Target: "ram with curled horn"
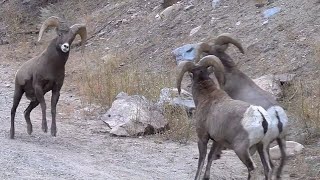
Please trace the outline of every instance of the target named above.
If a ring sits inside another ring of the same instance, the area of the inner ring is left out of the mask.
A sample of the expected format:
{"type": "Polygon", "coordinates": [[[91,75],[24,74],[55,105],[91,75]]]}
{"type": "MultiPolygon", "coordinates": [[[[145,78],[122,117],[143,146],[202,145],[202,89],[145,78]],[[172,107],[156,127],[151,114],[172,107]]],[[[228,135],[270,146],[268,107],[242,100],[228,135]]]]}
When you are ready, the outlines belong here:
{"type": "Polygon", "coordinates": [[[209,76],[208,67],[213,67],[214,73],[220,83],[225,81],[224,72],[224,67],[216,56],[210,55],[204,57],[196,64],[190,61],[184,61],[179,63],[177,73],[177,78],[176,85],[179,93],[181,90],[181,83],[183,76],[186,72],[192,73],[192,93],[196,108],[195,117],[199,154],[198,165],[195,180],[199,180],[201,175],[202,170],[207,152],[207,146],[209,139],[213,140],[212,146],[208,156],[208,161],[204,177],[203,179],[210,179],[210,170],[213,160],[220,158],[221,150],[225,147],[233,149],[241,161],[244,163],[248,170],[248,179],[253,179],[252,175],[255,168],[249,151],[256,149],[259,153],[263,165],[266,180],[270,180],[272,171],[269,159],[269,155],[267,152],[267,148],[270,143],[270,139],[264,137],[269,137],[272,132],[267,130],[272,126],[271,119],[266,111],[262,107],[253,105],[246,102],[232,99],[223,89],[223,85],[216,84],[209,76]]]}
{"type": "MultiPolygon", "coordinates": [[[[235,45],[240,51],[240,52],[244,53],[243,48],[239,40],[235,39],[231,34],[227,33],[223,33],[217,37],[213,44],[205,43],[198,43],[195,49],[196,53],[196,57],[195,62],[198,62],[201,58],[201,56],[209,55],[214,55],[218,57],[222,63],[225,69],[223,87],[224,91],[232,98],[237,100],[241,100],[252,104],[261,106],[266,109],[270,116],[272,120],[273,127],[271,127],[270,131],[273,131],[272,135],[266,138],[276,140],[280,148],[281,154],[281,158],[279,167],[276,173],[277,178],[281,177],[282,170],[285,163],[286,157],[286,143],[285,139],[288,128],[288,118],[284,110],[272,95],[268,92],[260,88],[252,79],[239,69],[233,59],[225,52],[227,49],[229,44],[235,45]]],[[[270,158],[270,163],[272,167],[274,166],[270,158]]]]}
{"type": "Polygon", "coordinates": [[[46,49],[40,54],[24,63],[17,72],[15,78],[15,87],[13,101],[13,105],[11,111],[11,119],[10,138],[13,139],[15,134],[15,128],[14,123],[16,111],[23,94],[25,93],[26,97],[31,101],[29,105],[24,112],[24,116],[26,121],[28,134],[32,134],[32,126],[30,118],[30,114],[33,109],[40,104],[42,112],[42,130],[47,133],[46,106],[44,96],[48,91],[52,91],[51,104],[51,113],[52,117],[51,132],[51,136],[56,136],[56,107],[60,94],[60,90],[63,84],[65,75],[65,65],[68,59],[71,45],[77,35],[80,35],[81,39],[82,52],[84,51],[84,47],[87,36],[86,24],[75,24],[71,27],[67,26],[66,22],[57,17],[53,16],[45,20],[40,29],[38,41],[40,41],[45,30],[50,27],[56,27],[57,36],[51,41],[46,49]]]}

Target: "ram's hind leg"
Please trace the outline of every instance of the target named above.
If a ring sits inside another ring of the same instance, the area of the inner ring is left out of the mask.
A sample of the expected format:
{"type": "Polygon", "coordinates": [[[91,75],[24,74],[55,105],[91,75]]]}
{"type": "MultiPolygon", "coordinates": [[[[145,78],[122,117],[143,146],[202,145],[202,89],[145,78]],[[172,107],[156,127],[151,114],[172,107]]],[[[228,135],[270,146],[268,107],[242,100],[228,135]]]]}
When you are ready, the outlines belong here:
{"type": "Polygon", "coordinates": [[[281,176],[282,171],[284,164],[285,166],[286,156],[286,142],[284,138],[277,138],[277,142],[279,146],[281,153],[281,158],[279,167],[276,173],[277,178],[278,180],[281,176]]]}
{"type": "Polygon", "coordinates": [[[14,121],[17,107],[18,107],[20,101],[24,92],[21,86],[16,84],[15,87],[13,101],[13,105],[11,111],[11,121],[10,134],[10,138],[13,139],[14,139],[15,131],[14,121]]]}
{"type": "Polygon", "coordinates": [[[249,152],[249,149],[247,148],[239,148],[234,150],[237,155],[241,161],[245,164],[248,170],[248,180],[250,180],[253,172],[255,168],[249,152]]]}
{"type": "Polygon", "coordinates": [[[265,177],[266,180],[271,180],[272,174],[270,162],[270,159],[267,151],[267,146],[265,145],[262,144],[264,143],[260,143],[258,144],[257,145],[257,150],[259,154],[261,161],[263,165],[265,177]]]}
{"type": "Polygon", "coordinates": [[[211,148],[211,149],[208,155],[208,159],[206,168],[205,172],[204,177],[203,179],[205,180],[209,180],[210,178],[210,171],[213,160],[215,160],[220,159],[221,153],[221,149],[222,149],[221,145],[217,144],[219,143],[213,142],[211,148]]]}
{"type": "Polygon", "coordinates": [[[203,168],[207,152],[207,144],[209,139],[208,136],[205,135],[205,136],[198,139],[198,148],[199,152],[198,167],[195,178],[195,180],[200,180],[201,174],[201,172],[203,168]]]}
{"type": "Polygon", "coordinates": [[[31,101],[29,105],[24,112],[24,116],[27,124],[27,132],[30,136],[32,132],[33,131],[32,128],[32,124],[30,118],[30,114],[33,109],[37,106],[39,105],[39,101],[35,100],[36,101],[31,101]]]}

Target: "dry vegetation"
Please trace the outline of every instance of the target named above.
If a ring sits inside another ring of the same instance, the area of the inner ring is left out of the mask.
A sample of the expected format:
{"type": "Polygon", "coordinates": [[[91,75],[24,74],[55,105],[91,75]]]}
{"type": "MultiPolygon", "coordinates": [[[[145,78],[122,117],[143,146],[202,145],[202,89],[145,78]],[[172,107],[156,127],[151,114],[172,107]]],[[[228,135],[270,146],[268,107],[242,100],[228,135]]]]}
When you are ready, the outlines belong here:
{"type": "Polygon", "coordinates": [[[157,72],[150,72],[142,71],[135,65],[129,68],[122,68],[123,65],[121,59],[128,58],[121,54],[104,56],[103,58],[95,54],[87,53],[83,62],[82,67],[87,67],[79,76],[78,82],[81,94],[91,103],[97,103],[103,106],[110,106],[117,94],[122,91],[127,93],[130,95],[136,95],[134,94],[142,95],[153,101],[157,101],[159,97],[161,89],[172,85],[172,78],[171,73],[164,70],[161,70],[157,72]]]}
{"type": "MultiPolygon", "coordinates": [[[[81,71],[79,73],[71,74],[71,78],[77,80],[78,89],[84,100],[93,104],[98,104],[102,106],[110,106],[115,97],[119,92],[123,91],[131,95],[136,94],[143,95],[150,100],[156,101],[159,96],[160,90],[165,87],[172,87],[175,79],[173,78],[172,71],[165,66],[155,71],[144,70],[153,68],[141,68],[141,64],[127,64],[127,62],[136,61],[127,53],[112,51],[102,58],[104,47],[98,47],[99,51],[95,51],[89,46],[85,55],[80,62],[71,60],[71,65],[67,65],[71,72],[74,68],[81,71]]],[[[23,43],[28,41],[26,31],[28,26],[28,31],[34,31],[39,24],[25,23],[30,20],[30,17],[38,19],[36,22],[40,22],[48,17],[53,15],[63,17],[72,23],[81,21],[88,22],[89,20],[95,24],[99,24],[101,18],[105,18],[103,13],[93,16],[91,13],[98,8],[98,4],[102,6],[105,2],[101,0],[94,2],[77,0],[79,1],[53,1],[57,4],[48,5],[43,3],[36,8],[40,11],[35,16],[28,14],[28,11],[15,1],[11,1],[7,6],[11,6],[0,13],[0,20],[7,24],[6,28],[10,43],[14,43],[18,41],[23,42],[19,44],[20,51],[27,51],[21,54],[26,54],[30,52],[31,43],[23,43]],[[74,8],[71,12],[70,7],[74,8]]],[[[303,76],[303,78],[311,78],[311,81],[307,81],[298,77],[292,84],[286,86],[283,101],[288,110],[300,118],[305,124],[310,134],[319,134],[320,130],[320,84],[319,80],[320,74],[319,70],[320,64],[320,42],[314,44],[314,58],[309,61],[314,61],[318,66],[318,71],[313,73],[313,77],[303,76]]],[[[165,116],[169,120],[171,129],[164,135],[173,137],[179,141],[184,142],[188,141],[192,130],[192,126],[183,110],[169,107],[165,107],[165,116]]],[[[268,71],[267,66],[262,66],[261,72],[268,71]]],[[[277,62],[284,65],[289,63],[283,57],[283,62],[277,62]]],[[[94,33],[91,28],[89,31],[89,37],[94,33]]],[[[137,48],[146,48],[147,43],[137,48]]],[[[139,61],[146,61],[150,59],[143,59],[139,61]]],[[[77,54],[74,59],[79,57],[77,54]]],[[[99,39],[94,40],[99,42],[99,39]]],[[[119,3],[123,5],[126,3],[119,3]]]]}
{"type": "Polygon", "coordinates": [[[195,131],[193,121],[189,118],[187,113],[185,109],[182,107],[178,107],[167,104],[164,109],[164,113],[165,117],[168,121],[170,130],[165,131],[163,135],[167,139],[173,140],[183,144],[188,143],[191,139],[195,140],[195,131]]]}
{"type": "Polygon", "coordinates": [[[312,59],[316,65],[315,72],[313,73],[313,77],[310,77],[310,81],[306,81],[298,77],[291,83],[284,85],[284,94],[283,103],[290,113],[292,113],[301,120],[304,124],[309,137],[314,137],[320,135],[320,79],[319,81],[320,73],[320,43],[316,42],[314,46],[314,59],[312,59]]]}

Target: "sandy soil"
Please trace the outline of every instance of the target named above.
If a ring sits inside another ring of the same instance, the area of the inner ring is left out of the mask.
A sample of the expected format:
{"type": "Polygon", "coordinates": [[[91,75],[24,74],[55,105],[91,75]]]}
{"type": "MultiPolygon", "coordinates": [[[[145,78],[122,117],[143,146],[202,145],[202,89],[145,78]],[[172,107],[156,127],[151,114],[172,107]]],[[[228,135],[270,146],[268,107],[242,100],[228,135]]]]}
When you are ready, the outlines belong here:
{"type": "MultiPolygon", "coordinates": [[[[137,138],[127,138],[111,137],[107,132],[107,128],[103,122],[89,116],[84,116],[84,111],[79,97],[67,91],[62,92],[61,98],[59,102],[57,119],[58,135],[54,137],[41,131],[41,112],[39,106],[31,113],[31,117],[34,129],[33,135],[29,136],[26,131],[26,125],[23,116],[23,110],[28,106],[28,101],[24,96],[17,111],[16,120],[16,138],[13,140],[9,139],[10,117],[10,110],[12,103],[13,88],[12,84],[15,71],[17,67],[14,63],[10,64],[0,61],[0,72],[1,76],[0,81],[0,142],[1,146],[0,151],[0,179],[87,179],[106,179],[110,180],[127,179],[133,180],[152,179],[174,180],[179,179],[193,179],[196,170],[198,153],[196,142],[191,142],[186,145],[164,140],[160,137],[156,136],[149,136],[137,138]]],[[[246,179],[247,172],[245,167],[232,151],[224,151],[221,159],[214,162],[211,173],[212,179],[246,179]]],[[[308,174],[304,168],[303,174],[297,174],[296,168],[289,168],[287,165],[282,179],[298,179],[308,174]]],[[[255,161],[259,168],[261,175],[262,173],[261,166],[256,156],[255,161]]],[[[50,125],[50,108],[48,108],[47,115],[50,125]]],[[[295,158],[289,160],[288,164],[294,162],[299,158],[295,158]]],[[[46,98],[48,103],[50,94],[47,94],[46,98]]],[[[305,166],[298,167],[299,171],[305,166]]]]}
{"type": "MultiPolygon", "coordinates": [[[[121,179],[139,180],[146,179],[193,179],[196,170],[198,153],[197,146],[195,142],[184,145],[164,140],[160,137],[149,136],[140,138],[125,138],[111,137],[106,132],[105,125],[94,116],[86,116],[81,101],[70,84],[72,77],[71,73],[79,73],[77,66],[78,60],[71,54],[70,61],[67,65],[67,82],[64,86],[58,106],[57,125],[58,131],[57,138],[41,132],[41,114],[39,106],[30,114],[34,129],[33,135],[29,136],[26,131],[26,124],[22,114],[28,103],[24,96],[16,113],[16,139],[9,140],[10,116],[10,109],[12,104],[13,84],[14,75],[19,65],[31,57],[47,44],[33,48],[32,44],[37,38],[33,35],[29,35],[30,43],[27,47],[20,43],[0,46],[0,179],[100,179],[116,180],[121,179]]],[[[251,1],[228,1],[222,1],[221,7],[213,11],[208,0],[202,3],[197,2],[194,9],[174,14],[168,20],[158,22],[154,18],[158,10],[153,10],[159,1],[153,0],[146,4],[130,0],[114,5],[91,7],[97,11],[91,16],[89,33],[97,32],[104,25],[109,24],[102,31],[88,42],[88,48],[97,53],[99,58],[109,53],[124,52],[128,56],[125,67],[130,68],[132,62],[146,69],[160,69],[164,66],[169,69],[175,65],[170,54],[172,49],[186,43],[192,43],[208,39],[223,32],[230,32],[235,34],[241,39],[247,50],[246,56],[240,55],[235,57],[240,63],[242,69],[252,77],[268,73],[283,72],[296,73],[308,80],[317,73],[314,48],[315,49],[319,40],[319,18],[318,14],[320,5],[310,1],[306,2],[297,0],[287,1],[277,0],[273,5],[283,9],[279,14],[269,20],[268,25],[262,25],[264,20],[261,15],[263,9],[256,9],[251,1]],[[201,29],[195,36],[189,37],[190,29],[202,25],[201,29]],[[137,17],[131,19],[132,13],[128,13],[130,8],[133,13],[137,13],[137,17]],[[235,16],[228,16],[225,12],[233,12],[235,16]],[[124,23],[117,21],[124,19],[129,21],[124,23]]],[[[320,139],[316,139],[306,147],[304,153],[289,159],[284,171],[284,179],[309,179],[315,180],[320,174],[320,139]]],[[[247,174],[246,169],[232,151],[224,151],[222,158],[213,164],[211,172],[212,179],[246,179],[247,174]]],[[[47,115],[50,124],[50,102],[47,115]]],[[[238,55],[233,48],[230,53],[234,55],[238,55]]],[[[260,164],[255,157],[256,165],[260,164]]]]}
{"type": "MultiPolygon", "coordinates": [[[[28,101],[24,96],[17,111],[16,120],[16,138],[13,140],[9,139],[10,117],[10,110],[12,103],[13,88],[12,83],[13,78],[16,67],[13,65],[7,65],[0,62],[0,72],[1,76],[0,81],[0,124],[0,142],[1,146],[0,151],[0,179],[78,179],[106,179],[111,180],[126,179],[130,180],[155,179],[192,179],[194,175],[196,168],[198,154],[197,145],[193,142],[187,145],[182,145],[173,142],[165,141],[157,137],[129,138],[123,138],[111,137],[105,133],[107,128],[102,121],[94,119],[84,119],[80,107],[81,101],[75,96],[67,92],[62,92],[61,98],[58,108],[58,120],[57,124],[58,130],[58,136],[54,137],[41,131],[41,112],[39,106],[32,112],[31,117],[34,128],[33,134],[29,136],[26,131],[26,126],[22,111],[28,106],[28,101]]],[[[246,177],[246,170],[244,166],[237,158],[233,152],[227,150],[221,160],[217,161],[212,168],[212,177],[215,179],[241,179],[246,177]]],[[[48,109],[49,122],[50,125],[50,112],[48,109]]]]}

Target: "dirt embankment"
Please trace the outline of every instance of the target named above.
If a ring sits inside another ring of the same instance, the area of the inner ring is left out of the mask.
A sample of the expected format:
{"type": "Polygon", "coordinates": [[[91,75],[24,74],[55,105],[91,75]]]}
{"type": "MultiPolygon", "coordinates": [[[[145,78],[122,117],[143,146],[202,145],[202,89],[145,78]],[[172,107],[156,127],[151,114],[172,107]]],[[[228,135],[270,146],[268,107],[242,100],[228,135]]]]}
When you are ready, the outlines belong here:
{"type": "MultiPolygon", "coordinates": [[[[200,2],[195,2],[195,7],[187,11],[182,10],[163,21],[157,21],[154,17],[160,10],[154,9],[158,4],[158,0],[152,0],[147,2],[133,1],[112,2],[106,3],[100,2],[95,6],[88,1],[82,1],[88,14],[87,19],[90,35],[99,32],[89,40],[87,48],[89,52],[95,52],[99,58],[109,53],[114,54],[121,52],[128,57],[123,60],[125,69],[134,64],[144,70],[172,69],[174,63],[170,54],[172,49],[186,43],[191,43],[209,39],[223,32],[230,32],[235,34],[243,43],[247,50],[245,56],[239,54],[231,47],[230,54],[241,63],[241,69],[252,77],[275,72],[292,72],[298,74],[300,78],[306,82],[314,82],[319,72],[316,59],[320,29],[319,4],[311,1],[302,1],[296,0],[290,1],[278,0],[269,6],[257,9],[252,2],[242,1],[221,1],[220,7],[212,10],[210,1],[200,2]],[[267,24],[262,25],[265,20],[261,15],[263,10],[272,6],[281,7],[282,11],[269,20],[267,24]],[[189,36],[190,30],[201,25],[201,29],[193,36],[189,36]]],[[[111,137],[105,132],[103,123],[94,116],[86,116],[80,99],[75,91],[75,85],[71,83],[74,77],[80,74],[84,67],[76,67],[78,60],[76,55],[72,54],[67,65],[67,77],[58,106],[58,115],[57,120],[58,134],[55,138],[41,132],[41,115],[40,108],[36,108],[30,116],[35,129],[31,136],[27,135],[25,121],[22,113],[28,102],[24,96],[17,111],[16,120],[16,139],[11,141],[8,137],[10,124],[10,109],[12,104],[13,84],[14,74],[21,63],[34,56],[37,51],[42,51],[46,43],[35,46],[36,34],[27,34],[24,40],[29,43],[12,43],[0,46],[0,159],[0,179],[134,179],[190,179],[194,177],[197,164],[198,151],[196,143],[192,142],[187,145],[182,145],[157,137],[149,136],[141,138],[121,138],[111,137]]],[[[289,159],[284,171],[284,179],[314,179],[319,173],[319,154],[320,144],[318,138],[312,143],[306,146],[305,153],[289,159]]],[[[213,164],[211,174],[212,179],[246,179],[246,169],[232,151],[225,151],[222,158],[213,164]]],[[[24,27],[34,27],[40,22],[40,18],[34,18],[34,22],[24,23],[24,27]]],[[[63,10],[63,0],[56,4],[63,10]]],[[[50,108],[48,108],[48,118],[50,123],[50,108]]],[[[256,164],[260,164],[256,157],[256,164]]]]}

